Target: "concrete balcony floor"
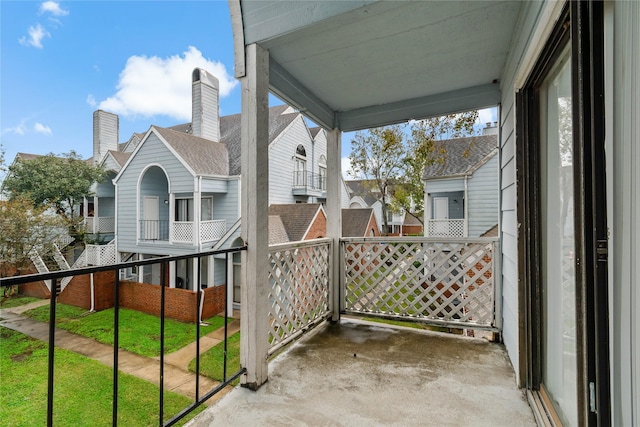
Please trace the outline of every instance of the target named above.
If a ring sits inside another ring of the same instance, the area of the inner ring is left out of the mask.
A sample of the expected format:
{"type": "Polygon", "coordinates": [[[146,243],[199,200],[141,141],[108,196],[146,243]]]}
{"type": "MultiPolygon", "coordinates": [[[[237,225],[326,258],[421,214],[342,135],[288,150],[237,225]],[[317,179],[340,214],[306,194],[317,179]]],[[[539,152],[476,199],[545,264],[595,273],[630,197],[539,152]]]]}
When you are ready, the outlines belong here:
{"type": "Polygon", "coordinates": [[[338,323],[321,326],[269,363],[269,381],[256,392],[240,387],[234,389],[198,416],[188,425],[192,427],[219,426],[536,426],[534,419],[523,392],[517,388],[514,373],[503,346],[480,339],[395,327],[345,319],[338,323]]]}

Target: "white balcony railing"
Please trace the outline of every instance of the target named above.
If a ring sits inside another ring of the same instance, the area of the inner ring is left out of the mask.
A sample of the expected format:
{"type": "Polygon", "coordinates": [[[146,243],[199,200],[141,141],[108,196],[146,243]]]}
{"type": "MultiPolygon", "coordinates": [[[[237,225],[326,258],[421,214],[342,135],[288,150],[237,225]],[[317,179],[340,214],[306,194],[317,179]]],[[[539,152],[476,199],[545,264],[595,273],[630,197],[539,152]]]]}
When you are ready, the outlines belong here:
{"type": "Polygon", "coordinates": [[[115,244],[101,245],[94,245],[88,244],[85,249],[86,253],[85,258],[86,265],[93,265],[97,266],[108,265],[116,264],[118,261],[116,257],[117,253],[115,244]]]}
{"type": "Polygon", "coordinates": [[[466,219],[429,219],[427,222],[427,237],[466,237],[466,219]]]}
{"type": "MultiPolygon", "coordinates": [[[[200,242],[210,242],[218,240],[223,236],[226,231],[226,220],[210,220],[200,222],[200,242]]],[[[194,236],[197,235],[194,233],[195,223],[191,221],[175,221],[172,225],[172,242],[192,244],[195,242],[194,236]]]]}
{"type": "Polygon", "coordinates": [[[451,327],[500,330],[501,315],[499,311],[501,290],[498,240],[489,238],[464,239],[454,238],[386,238],[342,238],[342,251],[344,273],[343,304],[346,313],[417,321],[451,327]]]}
{"type": "Polygon", "coordinates": [[[86,228],[88,232],[93,234],[100,233],[113,233],[115,230],[115,217],[102,217],[86,217],[85,220],[86,228]]]}
{"type": "Polygon", "coordinates": [[[311,327],[327,318],[330,313],[330,301],[329,278],[331,273],[329,268],[333,245],[331,239],[317,239],[308,241],[288,243],[270,246],[269,253],[269,331],[270,355],[311,327]]]}

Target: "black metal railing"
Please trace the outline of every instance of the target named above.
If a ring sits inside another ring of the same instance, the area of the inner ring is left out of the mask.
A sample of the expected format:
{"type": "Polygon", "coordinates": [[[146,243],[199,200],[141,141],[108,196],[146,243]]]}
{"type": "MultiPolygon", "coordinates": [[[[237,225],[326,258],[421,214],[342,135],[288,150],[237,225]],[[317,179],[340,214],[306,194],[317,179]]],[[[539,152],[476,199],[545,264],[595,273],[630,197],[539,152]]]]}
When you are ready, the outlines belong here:
{"type": "MultiPolygon", "coordinates": [[[[227,314],[228,310],[227,285],[224,285],[224,342],[223,381],[215,387],[200,396],[200,321],[196,321],[196,337],[195,398],[193,402],[168,420],[164,422],[164,364],[165,342],[165,305],[169,262],[198,258],[198,263],[205,257],[217,255],[225,255],[225,266],[229,260],[229,255],[246,250],[246,246],[229,249],[205,252],[192,255],[164,257],[97,267],[91,267],[40,274],[35,274],[9,277],[0,279],[0,288],[28,283],[43,281],[49,281],[52,294],[50,301],[48,344],[48,358],[47,379],[48,383],[47,406],[47,426],[53,426],[54,400],[54,375],[56,320],[56,311],[57,283],[64,277],[76,276],[107,271],[113,271],[115,280],[114,292],[114,328],[112,426],[116,426],[118,418],[118,383],[119,371],[118,367],[119,329],[119,317],[120,303],[119,299],[120,283],[120,271],[128,268],[160,264],[161,268],[160,283],[161,287],[160,306],[160,358],[158,426],[172,426],[245,373],[247,369],[243,368],[228,376],[227,371],[228,319],[227,314]]],[[[197,283],[196,291],[198,295],[195,302],[199,306],[204,294],[201,285],[197,283]]],[[[229,280],[225,269],[225,283],[229,280]]],[[[83,399],[87,396],[78,396],[78,399],[83,399]]]]}
{"type": "Polygon", "coordinates": [[[140,240],[158,240],[165,241],[169,240],[169,220],[140,220],[140,234],[139,236],[140,240]]]}

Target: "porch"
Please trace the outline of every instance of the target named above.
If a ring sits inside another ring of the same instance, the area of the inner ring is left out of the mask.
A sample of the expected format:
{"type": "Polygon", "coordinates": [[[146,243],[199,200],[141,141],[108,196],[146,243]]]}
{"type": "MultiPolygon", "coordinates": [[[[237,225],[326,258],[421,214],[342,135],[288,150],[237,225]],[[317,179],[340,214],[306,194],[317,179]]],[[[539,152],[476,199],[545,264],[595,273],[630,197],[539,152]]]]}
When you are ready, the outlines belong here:
{"type": "Polygon", "coordinates": [[[194,221],[146,220],[140,220],[139,231],[140,229],[139,240],[144,241],[167,241],[171,243],[188,244],[196,245],[198,244],[214,242],[218,240],[224,235],[227,230],[226,220],[202,220],[198,223],[194,221]]]}
{"type": "Polygon", "coordinates": [[[523,391],[516,387],[514,372],[503,346],[480,338],[468,338],[447,334],[379,324],[344,318],[341,322],[322,325],[269,363],[269,381],[256,392],[237,387],[189,423],[190,427],[263,425],[340,425],[344,426],[385,425],[466,425],[505,425],[532,426],[536,425],[523,391]]]}

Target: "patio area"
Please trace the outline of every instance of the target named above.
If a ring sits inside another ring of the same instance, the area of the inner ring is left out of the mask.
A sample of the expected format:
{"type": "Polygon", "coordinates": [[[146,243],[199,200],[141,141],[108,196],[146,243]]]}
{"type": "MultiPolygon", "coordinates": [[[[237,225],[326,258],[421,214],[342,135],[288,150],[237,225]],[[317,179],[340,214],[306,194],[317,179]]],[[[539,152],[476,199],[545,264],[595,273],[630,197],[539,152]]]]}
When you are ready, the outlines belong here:
{"type": "Polygon", "coordinates": [[[187,425],[193,427],[216,426],[365,426],[383,425],[404,426],[446,425],[469,426],[535,426],[535,421],[523,391],[517,388],[514,373],[503,346],[480,338],[469,338],[446,334],[385,325],[358,320],[344,318],[340,322],[323,324],[291,346],[269,363],[269,380],[257,392],[237,387],[187,425]]]}

